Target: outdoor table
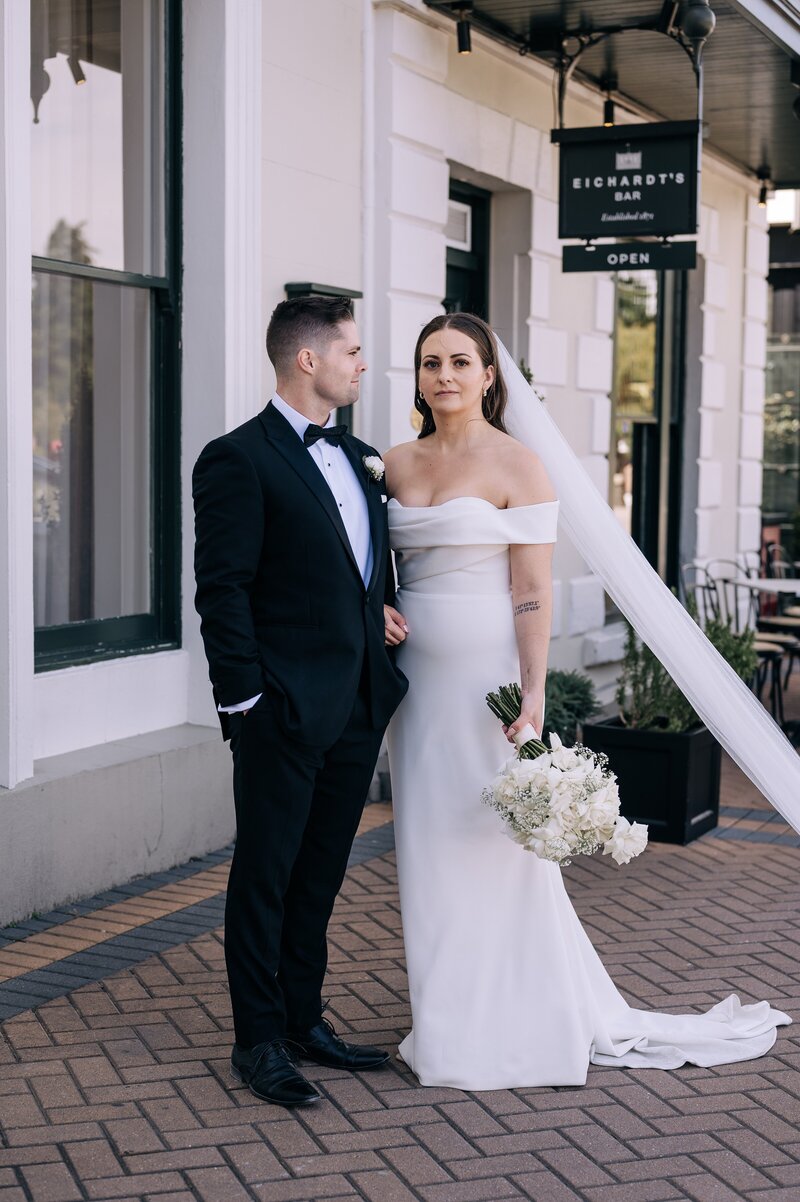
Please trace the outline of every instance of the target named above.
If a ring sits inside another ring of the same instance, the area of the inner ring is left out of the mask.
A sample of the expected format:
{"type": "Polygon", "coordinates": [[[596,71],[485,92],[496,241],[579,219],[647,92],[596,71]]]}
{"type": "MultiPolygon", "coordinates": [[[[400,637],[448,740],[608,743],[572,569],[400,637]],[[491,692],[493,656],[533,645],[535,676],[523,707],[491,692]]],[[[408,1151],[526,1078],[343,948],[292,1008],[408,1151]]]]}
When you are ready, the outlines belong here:
{"type": "Polygon", "coordinates": [[[752,578],[748,577],[738,577],[734,578],[727,578],[726,582],[749,588],[750,590],[778,595],[800,595],[800,577],[781,578],[763,577],[752,578]]]}

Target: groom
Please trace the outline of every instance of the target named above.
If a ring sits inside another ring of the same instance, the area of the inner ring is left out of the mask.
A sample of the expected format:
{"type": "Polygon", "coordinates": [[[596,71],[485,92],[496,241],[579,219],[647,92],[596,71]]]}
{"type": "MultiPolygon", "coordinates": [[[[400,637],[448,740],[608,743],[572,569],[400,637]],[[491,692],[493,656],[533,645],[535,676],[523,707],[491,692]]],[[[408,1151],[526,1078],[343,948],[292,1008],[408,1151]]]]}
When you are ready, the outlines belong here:
{"type": "MultiPolygon", "coordinates": [[[[294,1056],[352,1071],[380,1066],[389,1058],[377,1048],[345,1043],[322,1016],[321,992],[327,959],[326,930],[370,784],[384,729],[407,687],[384,644],[384,600],[393,600],[383,466],[375,451],[330,421],[332,410],[355,403],[365,365],[349,300],[308,296],[279,303],[269,323],[266,346],[277,376],[277,394],[259,415],[206,446],[194,468],[196,605],[224,737],[231,742],[237,833],[225,913],[225,951],[235,1030],[231,1070],[257,1097],[286,1107],[314,1103],[320,1096],[296,1067],[294,1056]]],[[[386,622],[394,626],[399,615],[387,605],[386,622]]]]}

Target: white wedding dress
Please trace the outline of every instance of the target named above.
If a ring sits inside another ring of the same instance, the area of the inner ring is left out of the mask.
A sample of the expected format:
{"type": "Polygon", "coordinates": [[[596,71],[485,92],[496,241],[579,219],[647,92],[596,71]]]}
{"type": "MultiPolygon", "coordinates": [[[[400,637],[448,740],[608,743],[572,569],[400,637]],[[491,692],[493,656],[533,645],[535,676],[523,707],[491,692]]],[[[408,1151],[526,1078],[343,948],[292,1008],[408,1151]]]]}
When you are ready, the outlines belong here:
{"type": "Polygon", "coordinates": [[[389,728],[389,747],[401,905],[413,1025],[398,1051],[423,1084],[474,1090],[585,1084],[589,1063],[622,1067],[671,1069],[686,1062],[706,1066],[758,1058],[774,1044],[777,1026],[792,1021],[765,1002],[744,1006],[732,995],[704,1014],[671,1015],[632,1009],[619,994],[583,929],[566,892],[559,867],[529,854],[509,839],[497,814],[481,803],[481,791],[512,752],[499,723],[486,706],[485,693],[520,677],[510,594],[509,544],[555,542],[558,502],[500,510],[481,498],[461,497],[434,507],[405,507],[391,499],[388,516],[400,583],[397,606],[407,620],[411,635],[398,651],[398,662],[411,685],[389,728]]]}

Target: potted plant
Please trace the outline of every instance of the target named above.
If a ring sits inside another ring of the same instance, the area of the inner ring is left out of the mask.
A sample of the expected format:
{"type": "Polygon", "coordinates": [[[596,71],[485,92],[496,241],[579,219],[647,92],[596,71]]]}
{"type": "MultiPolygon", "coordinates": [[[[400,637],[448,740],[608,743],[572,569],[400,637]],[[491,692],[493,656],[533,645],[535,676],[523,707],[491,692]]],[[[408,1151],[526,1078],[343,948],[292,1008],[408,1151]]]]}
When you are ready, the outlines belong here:
{"type": "MultiPolygon", "coordinates": [[[[629,626],[624,659],[616,693],[618,716],[583,725],[583,742],[588,748],[607,754],[611,768],[618,777],[622,811],[626,818],[648,824],[651,840],[686,844],[718,825],[721,748],[657,658],[637,638],[629,626]]],[[[738,634],[729,623],[716,619],[707,621],[704,633],[742,679],[750,681],[756,672],[757,662],[752,629],[738,634]]]]}
{"type": "Polygon", "coordinates": [[[543,741],[547,743],[550,733],[556,733],[566,747],[576,742],[578,728],[601,709],[593,684],[590,678],[576,671],[549,669],[546,678],[543,741]]]}

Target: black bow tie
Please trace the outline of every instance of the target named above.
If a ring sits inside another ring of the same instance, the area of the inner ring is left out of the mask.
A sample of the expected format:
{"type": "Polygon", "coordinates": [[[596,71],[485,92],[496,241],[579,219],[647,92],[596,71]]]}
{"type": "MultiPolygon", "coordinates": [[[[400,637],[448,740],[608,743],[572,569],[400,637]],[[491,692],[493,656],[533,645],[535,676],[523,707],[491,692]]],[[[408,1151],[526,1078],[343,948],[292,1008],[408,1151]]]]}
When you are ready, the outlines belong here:
{"type": "Polygon", "coordinates": [[[321,438],[335,446],[339,446],[347,430],[346,425],[337,425],[324,428],[314,424],[309,424],[305,431],[304,438],[304,445],[309,448],[321,438]]]}

